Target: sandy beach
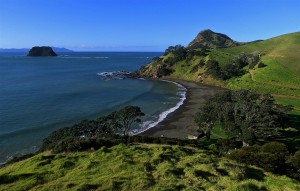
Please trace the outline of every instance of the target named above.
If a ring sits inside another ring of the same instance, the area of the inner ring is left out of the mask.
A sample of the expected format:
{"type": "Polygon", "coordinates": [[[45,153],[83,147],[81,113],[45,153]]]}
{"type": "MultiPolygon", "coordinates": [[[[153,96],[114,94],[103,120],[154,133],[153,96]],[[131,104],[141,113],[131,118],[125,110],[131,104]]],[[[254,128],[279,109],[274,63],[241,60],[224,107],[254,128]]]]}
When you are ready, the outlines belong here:
{"type": "Polygon", "coordinates": [[[194,115],[198,112],[200,107],[212,96],[219,92],[225,89],[223,89],[218,87],[205,85],[200,83],[182,80],[176,79],[172,79],[168,78],[164,80],[172,81],[178,83],[182,85],[187,89],[186,98],[184,102],[175,112],[171,113],[160,123],[154,127],[142,133],[140,135],[159,137],[166,137],[184,139],[188,138],[190,136],[197,136],[197,126],[194,121],[194,115]]]}

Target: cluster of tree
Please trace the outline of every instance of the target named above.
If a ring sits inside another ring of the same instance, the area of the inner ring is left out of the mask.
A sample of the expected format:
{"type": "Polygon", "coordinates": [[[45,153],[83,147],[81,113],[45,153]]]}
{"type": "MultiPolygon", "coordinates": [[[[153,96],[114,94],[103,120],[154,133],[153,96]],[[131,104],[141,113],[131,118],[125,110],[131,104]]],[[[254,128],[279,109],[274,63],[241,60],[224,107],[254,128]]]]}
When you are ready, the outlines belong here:
{"type": "Polygon", "coordinates": [[[234,58],[233,63],[239,67],[242,68],[246,66],[249,68],[247,69],[254,69],[257,64],[259,68],[260,67],[263,67],[264,65],[261,61],[261,53],[258,51],[256,51],[249,54],[243,53],[241,53],[234,58]]]}
{"type": "Polygon", "coordinates": [[[229,65],[227,65],[222,68],[220,67],[218,62],[214,60],[208,60],[205,65],[206,69],[205,74],[209,75],[216,79],[226,80],[231,78],[244,75],[245,73],[244,68],[239,65],[234,63],[229,65]]]}
{"type": "Polygon", "coordinates": [[[102,147],[106,147],[109,148],[116,145],[123,144],[127,145],[136,144],[162,144],[173,145],[188,146],[197,147],[198,144],[196,140],[183,140],[171,138],[161,137],[150,137],[134,135],[135,136],[124,136],[117,134],[104,134],[102,135],[97,135],[90,137],[83,137],[79,139],[74,137],[62,137],[58,140],[54,139],[52,140],[57,142],[50,145],[45,144],[40,151],[50,150],[54,153],[69,152],[76,152],[92,150],[96,150],[102,147]]]}
{"type": "Polygon", "coordinates": [[[109,137],[114,134],[118,134],[122,133],[123,135],[127,136],[129,131],[133,126],[133,124],[141,121],[140,117],[144,116],[144,114],[139,107],[135,106],[127,106],[122,109],[114,112],[106,116],[98,118],[97,120],[84,120],[79,123],[69,127],[62,128],[54,132],[44,139],[41,149],[45,150],[64,143],[68,144],[68,141],[84,139],[89,139],[93,137],[109,137]]]}
{"type": "Polygon", "coordinates": [[[206,70],[205,74],[210,75],[214,78],[222,80],[226,80],[232,78],[232,77],[236,77],[244,75],[246,72],[244,68],[245,67],[247,66],[247,69],[254,69],[256,65],[259,69],[260,68],[265,66],[261,60],[260,58],[261,54],[260,52],[256,51],[255,52],[248,54],[242,53],[238,55],[233,59],[232,64],[227,65],[223,67],[220,67],[219,63],[215,60],[208,60],[206,63],[206,70]]]}
{"type": "Polygon", "coordinates": [[[141,111],[139,107],[133,106],[128,106],[118,111],[116,111],[106,116],[101,117],[96,120],[84,120],[79,123],[72,126],[59,129],[51,134],[46,138],[43,141],[40,151],[51,150],[56,153],[63,152],[73,152],[89,150],[92,148],[94,149],[98,149],[104,146],[109,147],[120,144],[145,143],[165,144],[174,145],[182,145],[197,146],[197,141],[193,140],[183,140],[161,137],[156,138],[152,137],[138,136],[129,136],[128,132],[133,125],[133,123],[140,122],[140,117],[144,115],[141,111]]]}
{"type": "Polygon", "coordinates": [[[294,153],[295,154],[290,153],[286,145],[282,143],[276,142],[270,142],[261,146],[259,145],[255,145],[247,147],[243,147],[240,149],[236,150],[226,156],[233,160],[243,163],[251,165],[255,165],[265,169],[265,170],[270,171],[275,173],[284,174],[288,175],[294,178],[300,179],[300,150],[294,153]]]}
{"type": "Polygon", "coordinates": [[[172,62],[177,62],[181,60],[184,60],[186,58],[187,54],[187,50],[184,46],[180,45],[176,45],[174,46],[170,46],[165,50],[165,54],[163,55],[171,54],[169,53],[173,54],[172,62]]]}
{"type": "Polygon", "coordinates": [[[189,61],[193,59],[195,55],[196,56],[206,56],[207,54],[207,50],[205,49],[187,49],[187,52],[186,61],[189,61]]]}
{"type": "Polygon", "coordinates": [[[174,70],[169,66],[167,64],[163,64],[158,68],[157,73],[157,75],[158,77],[167,76],[171,74],[171,72],[172,74],[174,70]]]}
{"type": "Polygon", "coordinates": [[[224,91],[223,93],[216,95],[207,101],[205,105],[201,109],[195,116],[195,121],[199,127],[199,131],[203,133],[209,140],[210,138],[212,129],[214,128],[215,124],[220,124],[229,137],[243,142],[243,145],[249,145],[254,143],[259,139],[264,139],[279,135],[279,127],[282,127],[288,119],[286,113],[291,108],[281,105],[275,104],[272,96],[268,94],[261,95],[247,90],[239,90],[237,91],[224,91]]]}

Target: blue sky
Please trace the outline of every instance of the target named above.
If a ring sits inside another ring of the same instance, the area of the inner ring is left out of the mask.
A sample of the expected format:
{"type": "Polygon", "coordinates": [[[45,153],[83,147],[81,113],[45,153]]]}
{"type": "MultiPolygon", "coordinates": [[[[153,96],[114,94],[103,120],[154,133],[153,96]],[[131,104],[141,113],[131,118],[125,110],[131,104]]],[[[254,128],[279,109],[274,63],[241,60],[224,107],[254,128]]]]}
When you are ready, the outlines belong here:
{"type": "Polygon", "coordinates": [[[44,45],[64,47],[80,51],[162,51],[170,45],[180,44],[186,45],[202,30],[207,29],[226,34],[236,41],[250,41],[258,39],[265,39],[287,33],[300,31],[300,0],[295,0],[0,0],[0,48],[16,48],[31,47],[37,45],[44,45]]]}

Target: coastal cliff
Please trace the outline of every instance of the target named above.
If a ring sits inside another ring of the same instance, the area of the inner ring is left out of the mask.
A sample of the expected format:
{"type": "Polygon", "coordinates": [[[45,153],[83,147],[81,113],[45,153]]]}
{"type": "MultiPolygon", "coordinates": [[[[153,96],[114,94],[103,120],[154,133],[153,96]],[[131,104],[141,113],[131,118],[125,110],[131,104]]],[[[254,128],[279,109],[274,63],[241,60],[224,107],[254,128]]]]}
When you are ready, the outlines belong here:
{"type": "Polygon", "coordinates": [[[57,56],[57,55],[53,50],[51,47],[47,46],[40,46],[42,47],[34,46],[36,47],[32,47],[29,51],[27,55],[27,56],[36,57],[40,57],[53,56],[57,56]]]}

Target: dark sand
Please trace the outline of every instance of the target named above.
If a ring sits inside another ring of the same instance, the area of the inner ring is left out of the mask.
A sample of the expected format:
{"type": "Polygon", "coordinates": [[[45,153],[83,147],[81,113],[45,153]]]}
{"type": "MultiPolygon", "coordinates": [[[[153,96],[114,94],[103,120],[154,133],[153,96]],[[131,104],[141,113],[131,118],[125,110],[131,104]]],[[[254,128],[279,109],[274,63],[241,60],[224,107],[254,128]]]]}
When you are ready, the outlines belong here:
{"type": "Polygon", "coordinates": [[[225,89],[213,86],[204,85],[200,83],[181,80],[175,79],[165,79],[167,80],[175,82],[180,84],[184,86],[187,90],[186,99],[183,104],[177,110],[170,114],[160,123],[156,126],[140,134],[145,136],[164,137],[177,138],[181,139],[185,139],[192,136],[197,136],[197,126],[194,120],[194,115],[198,112],[200,107],[211,97],[217,93],[218,93],[225,89]]]}

